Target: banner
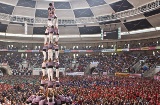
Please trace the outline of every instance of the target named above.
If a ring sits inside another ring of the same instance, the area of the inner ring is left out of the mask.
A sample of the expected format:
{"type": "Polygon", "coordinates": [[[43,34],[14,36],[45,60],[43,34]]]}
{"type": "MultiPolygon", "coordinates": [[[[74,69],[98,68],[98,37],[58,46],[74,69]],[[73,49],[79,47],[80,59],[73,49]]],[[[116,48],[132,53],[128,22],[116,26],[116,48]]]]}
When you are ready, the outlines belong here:
{"type": "MultiPolygon", "coordinates": [[[[40,73],[42,70],[42,68],[34,68],[33,71],[33,75],[40,75],[40,73]]],[[[66,68],[59,68],[59,72],[62,72],[64,75],[65,69],[66,68]]],[[[46,75],[47,73],[47,68],[45,71],[46,75]]],[[[56,70],[57,69],[53,69],[54,73],[56,70]]]]}
{"type": "Polygon", "coordinates": [[[70,53],[72,51],[70,50],[64,50],[64,53],[70,53]]]}
{"type": "Polygon", "coordinates": [[[127,48],[125,49],[117,49],[118,52],[125,51],[129,51],[129,49],[127,48]]]}
{"type": "Polygon", "coordinates": [[[160,46],[156,46],[156,49],[160,49],[160,46]]]}
{"type": "Polygon", "coordinates": [[[86,52],[93,52],[93,50],[86,50],[86,52]]]}
{"type": "Polygon", "coordinates": [[[142,49],[139,48],[136,48],[132,49],[128,49],[131,51],[137,51],[142,49]]]}
{"type": "Polygon", "coordinates": [[[141,50],[149,50],[149,47],[142,47],[141,50]]]}
{"type": "Polygon", "coordinates": [[[80,52],[77,50],[71,50],[71,52],[75,52],[73,53],[80,52]]]}
{"type": "Polygon", "coordinates": [[[101,52],[115,52],[115,49],[102,49],[101,52]]]}
{"type": "Polygon", "coordinates": [[[142,74],[130,74],[129,77],[142,77],[142,74]]]}
{"type": "Polygon", "coordinates": [[[101,50],[93,50],[93,52],[101,52],[101,50]]]}
{"type": "Polygon", "coordinates": [[[8,51],[8,49],[0,49],[0,51],[8,51]]]}
{"type": "Polygon", "coordinates": [[[64,50],[59,50],[59,53],[64,53],[64,50]]]}
{"type": "Polygon", "coordinates": [[[75,76],[80,75],[84,75],[84,72],[69,72],[67,73],[66,71],[66,75],[70,75],[75,76]]]}
{"type": "Polygon", "coordinates": [[[155,47],[149,47],[149,50],[155,50],[157,48],[155,47]]]}
{"type": "Polygon", "coordinates": [[[116,74],[115,72],[115,76],[124,76],[129,77],[130,74],[128,73],[121,73],[117,72],[116,74]]]}
{"type": "Polygon", "coordinates": [[[32,52],[40,52],[40,50],[32,50],[32,52]]]}
{"type": "Polygon", "coordinates": [[[25,52],[25,50],[18,50],[18,52],[25,52]]]}

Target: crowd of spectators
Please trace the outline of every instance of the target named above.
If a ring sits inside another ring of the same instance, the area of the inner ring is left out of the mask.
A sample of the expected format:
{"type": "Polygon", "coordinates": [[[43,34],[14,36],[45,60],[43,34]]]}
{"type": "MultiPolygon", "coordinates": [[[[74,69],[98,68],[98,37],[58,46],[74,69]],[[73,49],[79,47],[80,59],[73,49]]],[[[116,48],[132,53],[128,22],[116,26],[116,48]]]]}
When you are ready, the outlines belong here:
{"type": "MultiPolygon", "coordinates": [[[[140,60],[145,60],[145,64],[147,64],[147,66],[144,66],[144,64],[140,65],[143,67],[138,71],[142,73],[141,70],[145,71],[144,67],[147,67],[147,71],[148,70],[156,66],[157,63],[158,65],[160,61],[158,55],[154,56],[154,55],[141,54],[141,56],[138,55],[140,54],[134,54],[130,52],[123,52],[123,53],[112,55],[106,55],[102,54],[100,55],[96,54],[86,55],[82,54],[78,56],[74,57],[68,54],[60,54],[59,59],[60,62],[59,67],[61,68],[65,68],[67,71],[68,69],[72,71],[83,72],[87,69],[89,68],[91,62],[99,62],[97,67],[96,68],[97,71],[101,71],[113,74],[116,72],[123,72],[136,73],[135,69],[132,67],[140,60]],[[75,62],[75,63],[72,62],[76,61],[75,62]],[[72,65],[75,64],[74,66],[72,65]]],[[[12,70],[12,74],[15,75],[31,75],[32,73],[33,68],[41,68],[41,65],[43,61],[43,57],[40,54],[36,56],[33,54],[29,55],[26,57],[21,57],[20,54],[12,53],[14,54],[6,55],[8,54],[0,55],[1,56],[0,63],[5,63],[9,65],[12,70]],[[27,67],[20,67],[20,63],[21,65],[23,61],[25,61],[27,62],[29,66],[27,67]]]]}
{"type": "MultiPolygon", "coordinates": [[[[90,46],[92,45],[86,43],[85,46],[73,46],[73,48],[63,47],[59,48],[62,50],[67,50],[65,49],[72,50],[96,50],[109,49],[113,49],[115,48],[120,49],[131,48],[131,49],[135,48],[148,47],[152,47],[159,46],[160,44],[160,42],[159,41],[147,40],[149,41],[143,40],[145,41],[141,40],[143,41],[133,41],[118,43],[100,43],[96,45],[92,46],[94,45],[90,46]]],[[[19,45],[18,47],[15,45],[10,45],[4,46],[7,45],[2,43],[2,45],[0,45],[0,49],[16,50],[42,50],[42,46],[44,45],[40,44],[38,46],[36,45],[31,45],[33,46],[28,45],[28,47],[25,43],[25,45],[22,44],[21,48],[19,45]]]]}
{"type": "Polygon", "coordinates": [[[30,95],[35,93],[38,92],[39,87],[38,86],[40,85],[38,85],[40,81],[39,80],[40,77],[38,76],[4,76],[0,78],[0,104],[5,103],[4,105],[25,105],[26,100],[30,95]]]}
{"type": "MultiPolygon", "coordinates": [[[[160,103],[160,81],[155,80],[147,78],[136,78],[122,77],[94,76],[68,76],[66,77],[61,77],[60,80],[60,86],[56,92],[55,95],[55,99],[61,95],[66,96],[70,96],[72,100],[72,104],[75,105],[159,105],[160,103]]],[[[1,82],[3,79],[4,83],[0,85],[2,88],[2,85],[6,84],[10,84],[11,86],[8,90],[2,91],[0,93],[0,101],[1,103],[6,102],[11,102],[12,103],[7,105],[24,105],[28,97],[32,95],[37,93],[39,91],[40,83],[39,85],[40,78],[35,76],[23,77],[8,76],[6,77],[0,78],[1,82]],[[16,81],[15,85],[11,85],[11,81],[16,81]]]]}

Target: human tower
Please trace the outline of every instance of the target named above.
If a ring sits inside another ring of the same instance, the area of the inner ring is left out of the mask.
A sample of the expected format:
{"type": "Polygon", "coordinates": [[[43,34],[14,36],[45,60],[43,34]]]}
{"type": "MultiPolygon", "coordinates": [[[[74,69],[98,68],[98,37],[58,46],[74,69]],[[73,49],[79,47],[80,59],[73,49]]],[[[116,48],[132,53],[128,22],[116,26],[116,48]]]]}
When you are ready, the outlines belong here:
{"type": "MultiPolygon", "coordinates": [[[[45,31],[44,39],[43,54],[44,57],[42,65],[42,72],[41,85],[39,91],[35,94],[37,95],[33,94],[27,99],[26,103],[28,104],[39,105],[54,105],[55,101],[54,96],[54,94],[57,94],[58,89],[60,85],[59,80],[59,58],[58,60],[59,52],[59,48],[58,43],[59,37],[58,20],[58,19],[55,13],[54,3],[49,3],[48,14],[48,18],[47,27],[45,31]],[[53,77],[54,73],[53,72],[54,69],[56,69],[56,78],[53,77]],[[47,70],[47,74],[46,72],[47,70]],[[49,76],[46,76],[47,75],[49,76]]],[[[58,104],[58,99],[57,102],[58,104]]]]}
{"type": "Polygon", "coordinates": [[[45,31],[44,40],[43,55],[44,57],[42,65],[42,78],[43,80],[46,74],[45,72],[47,68],[48,81],[53,81],[53,69],[56,69],[56,73],[57,81],[59,81],[59,58],[58,60],[59,52],[59,48],[58,44],[59,36],[58,21],[57,17],[55,13],[54,3],[50,3],[49,5],[48,12],[48,18],[47,27],[45,31]]]}
{"type": "Polygon", "coordinates": [[[49,97],[50,92],[52,95],[54,94],[52,90],[54,89],[52,88],[58,88],[59,86],[59,58],[58,60],[59,52],[59,48],[58,43],[59,37],[58,20],[58,19],[55,13],[54,3],[49,3],[48,14],[48,18],[47,27],[45,31],[44,40],[43,54],[44,58],[43,56],[42,71],[41,87],[42,91],[41,92],[47,97],[49,97]],[[56,81],[53,76],[54,75],[53,70],[56,69],[56,81]],[[46,76],[46,73],[48,75],[48,79],[46,76]],[[46,72],[47,69],[47,73],[46,72]]]}

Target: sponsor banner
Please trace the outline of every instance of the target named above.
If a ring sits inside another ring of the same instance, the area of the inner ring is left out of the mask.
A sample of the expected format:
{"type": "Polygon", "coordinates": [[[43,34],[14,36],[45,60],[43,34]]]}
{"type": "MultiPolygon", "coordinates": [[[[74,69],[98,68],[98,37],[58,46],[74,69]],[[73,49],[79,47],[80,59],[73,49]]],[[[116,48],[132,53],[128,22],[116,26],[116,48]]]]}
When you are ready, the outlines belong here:
{"type": "Polygon", "coordinates": [[[139,48],[136,48],[132,49],[128,49],[131,51],[137,51],[142,49],[139,48]]]}
{"type": "Polygon", "coordinates": [[[0,51],[8,51],[8,49],[0,49],[0,51]]]}
{"type": "Polygon", "coordinates": [[[160,46],[156,46],[156,49],[160,49],[160,46]]]}
{"type": "Polygon", "coordinates": [[[129,77],[130,74],[128,73],[121,73],[117,72],[116,74],[115,72],[115,76],[125,76],[129,77]]]}
{"type": "Polygon", "coordinates": [[[116,74],[115,72],[115,76],[125,76],[129,77],[130,74],[128,73],[121,73],[117,72],[116,74]]]}
{"type": "Polygon", "coordinates": [[[75,52],[75,53],[80,51],[76,50],[71,50],[71,52],[75,52]]]}
{"type": "Polygon", "coordinates": [[[25,50],[25,52],[32,52],[32,50],[25,50]]]}
{"type": "Polygon", "coordinates": [[[122,51],[129,51],[129,49],[117,49],[117,51],[121,52],[122,51]]]}
{"type": "Polygon", "coordinates": [[[149,47],[142,47],[141,50],[149,50],[149,47]]]}
{"type": "Polygon", "coordinates": [[[18,52],[24,52],[26,50],[18,50],[18,52]]]}
{"type": "Polygon", "coordinates": [[[78,52],[86,52],[86,50],[78,50],[78,52]]]}
{"type": "Polygon", "coordinates": [[[115,52],[115,49],[104,49],[102,50],[100,51],[102,52],[115,52]]]}
{"type": "Polygon", "coordinates": [[[59,50],[59,53],[64,53],[64,50],[59,50]]]}
{"type": "Polygon", "coordinates": [[[149,50],[155,50],[157,48],[155,47],[149,47],[149,50]]]}
{"type": "Polygon", "coordinates": [[[72,51],[70,50],[64,50],[64,53],[70,53],[72,51]]]}
{"type": "Polygon", "coordinates": [[[67,73],[66,71],[66,75],[70,75],[75,76],[80,75],[84,75],[84,72],[69,72],[67,73]]]}
{"type": "Polygon", "coordinates": [[[7,51],[13,52],[17,52],[17,50],[9,50],[7,51]]]}
{"type": "Polygon", "coordinates": [[[101,52],[101,50],[93,50],[93,52],[101,52]]]}
{"type": "Polygon", "coordinates": [[[143,75],[139,74],[130,74],[129,77],[141,77],[143,75]]]}
{"type": "Polygon", "coordinates": [[[40,50],[32,50],[32,52],[40,52],[40,50]]]}
{"type": "Polygon", "coordinates": [[[133,77],[141,77],[143,75],[139,74],[135,74],[125,73],[117,73],[119,72],[115,73],[115,76],[120,76],[133,77]]]}
{"type": "Polygon", "coordinates": [[[93,52],[93,50],[86,50],[86,52],[93,52]]]}

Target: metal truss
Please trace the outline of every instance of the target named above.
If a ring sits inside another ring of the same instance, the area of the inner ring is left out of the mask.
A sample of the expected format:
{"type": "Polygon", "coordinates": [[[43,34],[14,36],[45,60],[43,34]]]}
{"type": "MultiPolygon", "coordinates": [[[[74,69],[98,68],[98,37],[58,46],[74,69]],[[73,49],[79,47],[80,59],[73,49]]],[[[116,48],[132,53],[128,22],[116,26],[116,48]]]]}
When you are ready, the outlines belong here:
{"type": "MultiPolygon", "coordinates": [[[[132,9],[124,11],[109,15],[96,17],[79,18],[71,19],[60,19],[59,17],[58,21],[59,25],[73,25],[82,24],[97,23],[101,23],[109,21],[111,21],[115,20],[129,17],[133,16],[154,10],[159,8],[160,6],[160,0],[157,0],[152,2],[137,8],[132,9]]],[[[25,23],[26,20],[28,24],[38,24],[47,25],[47,19],[45,18],[36,18],[30,17],[16,16],[0,13],[0,20],[8,21],[13,22],[21,23],[25,23]]]]}

